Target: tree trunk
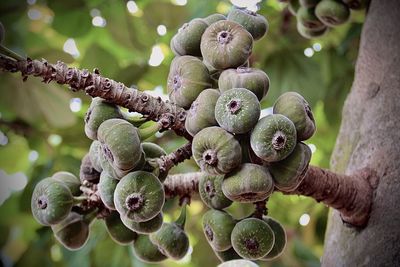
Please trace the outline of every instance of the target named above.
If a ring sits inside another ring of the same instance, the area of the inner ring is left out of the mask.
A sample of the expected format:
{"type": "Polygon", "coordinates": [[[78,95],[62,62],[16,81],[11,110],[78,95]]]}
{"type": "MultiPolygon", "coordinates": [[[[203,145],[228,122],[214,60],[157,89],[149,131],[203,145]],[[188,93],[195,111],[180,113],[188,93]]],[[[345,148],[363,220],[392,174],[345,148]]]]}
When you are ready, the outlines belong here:
{"type": "Polygon", "coordinates": [[[400,147],[399,143],[400,139],[400,102],[400,0],[372,0],[363,29],[353,86],[344,106],[341,127],[331,162],[332,170],[342,173],[349,173],[364,167],[369,167],[375,170],[380,178],[380,182],[375,192],[370,219],[367,226],[363,229],[359,229],[345,225],[336,210],[332,211],[329,221],[326,235],[324,255],[322,261],[322,266],[400,266],[400,147]]]}

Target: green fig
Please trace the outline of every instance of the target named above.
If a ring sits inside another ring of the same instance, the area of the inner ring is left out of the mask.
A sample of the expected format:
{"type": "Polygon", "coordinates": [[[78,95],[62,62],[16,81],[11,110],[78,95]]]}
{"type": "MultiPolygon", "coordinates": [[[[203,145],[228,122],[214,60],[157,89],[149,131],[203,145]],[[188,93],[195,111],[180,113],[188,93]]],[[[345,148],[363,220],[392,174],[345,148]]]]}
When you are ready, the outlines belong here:
{"type": "Polygon", "coordinates": [[[210,209],[203,216],[202,223],[203,231],[205,235],[207,240],[212,248],[216,251],[225,251],[232,247],[231,242],[231,233],[236,223],[235,219],[233,219],[231,215],[226,212],[217,210],[210,209]]]}
{"type": "Polygon", "coordinates": [[[203,173],[199,180],[199,193],[202,200],[209,208],[219,209],[223,209],[231,205],[232,201],[225,196],[222,191],[222,184],[224,177],[223,175],[210,175],[206,173],[203,173]]]}
{"type": "Polygon", "coordinates": [[[312,155],[311,150],[306,144],[299,142],[296,146],[293,152],[286,158],[281,161],[270,163],[268,166],[268,168],[273,177],[276,187],[281,190],[286,191],[291,191],[297,188],[303,179],[306,172],[312,155]]]}
{"type": "Polygon", "coordinates": [[[65,184],[70,190],[73,196],[79,196],[81,193],[80,189],[81,183],[79,178],[78,178],[73,174],[69,172],[64,171],[60,171],[55,173],[52,175],[52,178],[61,182],[65,184]]]}
{"type": "Polygon", "coordinates": [[[236,134],[240,134],[249,132],[254,126],[257,122],[259,118],[261,110],[259,102],[256,95],[250,91],[244,88],[234,88],[227,91],[223,92],[217,101],[215,108],[215,117],[219,125],[226,130],[232,133],[236,134]]]}
{"type": "Polygon", "coordinates": [[[274,187],[274,185],[272,177],[266,168],[262,166],[255,164],[250,163],[246,163],[241,165],[241,167],[235,170],[231,173],[225,176],[222,185],[222,190],[225,196],[230,200],[244,203],[248,202],[250,203],[264,200],[272,194],[274,187]]]}
{"type": "Polygon", "coordinates": [[[297,135],[297,140],[301,141],[309,139],[314,133],[316,129],[314,117],[311,108],[306,100],[299,94],[295,92],[288,92],[283,94],[278,98],[273,107],[273,114],[281,114],[285,116],[291,120],[294,124],[296,129],[297,135]]]}
{"type": "Polygon", "coordinates": [[[237,8],[232,8],[227,17],[228,21],[233,21],[243,26],[252,36],[255,41],[263,37],[268,31],[269,25],[265,17],[261,15],[247,9],[237,8]]]}
{"type": "Polygon", "coordinates": [[[241,259],[243,258],[239,256],[233,248],[231,248],[225,251],[214,251],[216,255],[221,262],[228,262],[237,259],[241,259]]]}
{"type": "Polygon", "coordinates": [[[209,25],[210,25],[218,21],[222,20],[226,20],[226,16],[223,15],[218,13],[214,13],[216,14],[212,14],[204,18],[203,17],[203,21],[204,21],[209,25]]]}
{"type": "Polygon", "coordinates": [[[115,179],[105,171],[103,172],[102,172],[100,176],[100,180],[98,184],[98,192],[103,203],[107,208],[111,210],[115,210],[116,209],[114,203],[114,194],[116,187],[119,181],[115,179]]]}
{"type": "Polygon", "coordinates": [[[234,260],[230,260],[230,261],[219,264],[217,267],[258,267],[260,266],[251,261],[242,259],[236,259],[234,260]]]}
{"type": "Polygon", "coordinates": [[[121,220],[120,215],[117,211],[112,211],[109,216],[105,217],[105,222],[107,231],[112,239],[118,244],[121,245],[127,245],[133,242],[137,237],[137,233],[126,227],[121,220]]]}
{"type": "Polygon", "coordinates": [[[172,49],[180,55],[188,55],[197,56],[201,57],[200,44],[202,35],[208,26],[207,22],[202,19],[197,18],[192,20],[188,23],[183,24],[183,25],[178,31],[171,42],[174,48],[172,49]]]}
{"type": "Polygon", "coordinates": [[[326,28],[326,26],[319,20],[315,14],[315,9],[313,8],[300,7],[297,13],[297,20],[299,24],[300,24],[307,29],[309,29],[315,32],[315,31],[319,31],[326,28]]]}
{"type": "Polygon", "coordinates": [[[202,91],[196,99],[192,104],[187,114],[185,123],[185,127],[188,132],[193,136],[203,129],[207,127],[213,126],[217,126],[218,124],[215,118],[215,106],[218,99],[220,95],[218,91],[214,89],[207,89],[202,91]]]}
{"type": "Polygon", "coordinates": [[[140,260],[144,262],[151,263],[157,263],[167,259],[167,256],[166,256],[160,252],[159,248],[151,242],[148,235],[145,235],[139,234],[137,238],[133,244],[133,252],[136,257],[140,260]]]}
{"type": "Polygon", "coordinates": [[[300,7],[300,5],[299,0],[289,0],[288,7],[289,12],[294,16],[296,16],[297,12],[300,7]]]}
{"type": "Polygon", "coordinates": [[[315,9],[315,13],[319,20],[323,22],[326,26],[330,27],[334,27],[342,24],[348,21],[348,20],[350,16],[350,11],[348,7],[342,1],[336,0],[321,0],[317,5],[315,9]]]}
{"type": "Polygon", "coordinates": [[[234,249],[239,255],[245,259],[254,260],[260,259],[268,254],[272,250],[274,243],[275,239],[274,234],[270,226],[264,221],[260,219],[256,218],[248,218],[244,219],[237,223],[232,231],[231,239],[232,245],[234,249]]]}
{"type": "Polygon", "coordinates": [[[369,0],[342,0],[349,8],[355,10],[359,10],[364,9],[367,5],[369,0]]]}
{"type": "Polygon", "coordinates": [[[242,154],[240,144],[230,133],[219,127],[214,126],[212,127],[208,127],[202,130],[195,135],[192,142],[192,147],[193,157],[199,167],[204,171],[210,174],[225,174],[230,172],[236,168],[241,164],[241,160],[242,154]]]}
{"type": "Polygon", "coordinates": [[[316,6],[321,0],[299,0],[300,5],[307,8],[311,8],[316,6]]]}
{"type": "Polygon", "coordinates": [[[223,69],[239,67],[247,61],[252,51],[253,43],[253,38],[249,32],[236,22],[225,20],[220,20],[210,25],[203,34],[201,41],[201,52],[204,60],[206,61],[216,69],[221,70],[223,69]]]}
{"type": "Polygon", "coordinates": [[[171,64],[167,82],[167,88],[170,100],[179,106],[188,109],[192,103],[203,90],[212,86],[211,78],[207,68],[200,59],[192,56],[182,56],[174,58],[171,64]]]}
{"type": "Polygon", "coordinates": [[[114,193],[114,203],[117,210],[122,216],[125,216],[134,221],[139,222],[147,221],[158,215],[164,205],[165,195],[163,186],[157,177],[151,173],[142,171],[136,171],[126,174],[119,182],[114,193]]]}
{"type": "Polygon", "coordinates": [[[97,140],[97,132],[100,125],[103,122],[109,119],[116,118],[124,118],[121,112],[117,106],[113,104],[109,103],[105,100],[99,97],[95,97],[97,98],[93,98],[89,108],[86,113],[84,120],[85,122],[85,132],[88,138],[93,140],[97,140]]]}
{"type": "Polygon", "coordinates": [[[271,260],[275,259],[280,256],[283,252],[285,248],[287,242],[287,238],[286,233],[282,225],[276,220],[268,216],[263,216],[263,220],[269,225],[272,230],[274,234],[275,240],[274,245],[272,249],[267,255],[260,259],[263,260],[271,260]]]}
{"type": "Polygon", "coordinates": [[[159,158],[166,155],[166,153],[164,149],[158,145],[154,143],[146,142],[142,142],[142,147],[146,158],[159,158]]]}
{"type": "Polygon", "coordinates": [[[87,181],[95,183],[99,180],[100,176],[100,174],[97,170],[96,172],[95,168],[94,168],[90,158],[89,153],[88,153],[82,158],[81,163],[79,176],[81,182],[87,181]]]}
{"type": "Polygon", "coordinates": [[[279,161],[287,157],[293,150],[296,144],[297,139],[296,128],[292,121],[286,117],[280,114],[272,114],[266,116],[260,120],[258,122],[251,133],[250,142],[251,147],[255,154],[264,161],[271,162],[279,161]]]}
{"type": "Polygon", "coordinates": [[[304,27],[301,23],[298,22],[297,25],[297,29],[299,34],[303,37],[309,39],[311,39],[323,36],[328,30],[328,27],[324,27],[321,29],[315,30],[304,27]]]}
{"type": "Polygon", "coordinates": [[[92,142],[92,143],[89,150],[89,154],[90,160],[94,169],[98,172],[101,173],[103,169],[102,170],[100,154],[102,149],[101,148],[101,143],[98,141],[96,140],[92,142]]]}
{"type": "Polygon", "coordinates": [[[136,222],[124,216],[121,216],[121,219],[125,226],[134,231],[140,234],[149,234],[154,232],[161,228],[161,227],[163,223],[163,217],[162,212],[159,213],[153,218],[147,221],[141,222],[136,222]]]}

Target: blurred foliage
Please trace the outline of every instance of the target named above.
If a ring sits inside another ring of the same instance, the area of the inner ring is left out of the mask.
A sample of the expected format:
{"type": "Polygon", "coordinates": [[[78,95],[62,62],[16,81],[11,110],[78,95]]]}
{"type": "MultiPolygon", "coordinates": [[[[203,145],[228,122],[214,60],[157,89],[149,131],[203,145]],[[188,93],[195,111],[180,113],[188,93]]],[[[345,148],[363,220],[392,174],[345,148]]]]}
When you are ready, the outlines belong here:
{"type": "MultiPolygon", "coordinates": [[[[17,74],[1,74],[0,79],[0,204],[0,238],[1,252],[0,257],[2,266],[108,266],[148,266],[135,259],[130,248],[117,245],[108,237],[102,222],[98,221],[93,224],[90,242],[81,251],[73,252],[65,250],[55,241],[50,229],[39,226],[30,214],[30,198],[34,185],[41,179],[49,176],[56,171],[65,170],[78,174],[81,157],[88,151],[90,140],[84,136],[83,117],[90,99],[82,93],[73,93],[56,84],[44,84],[35,78],[30,78],[24,84],[17,74]],[[78,107],[74,109],[72,103],[78,102],[78,107]]],[[[73,66],[90,69],[97,68],[106,76],[140,88],[165,97],[166,78],[173,55],[169,48],[169,40],[183,23],[195,17],[203,17],[216,12],[227,13],[231,6],[230,1],[200,1],[190,0],[183,6],[175,4],[186,1],[154,0],[136,0],[138,10],[131,15],[125,1],[85,0],[56,1],[52,0],[15,0],[0,2],[0,18],[6,29],[5,45],[17,52],[33,58],[44,58],[51,62],[61,60],[73,66]],[[149,66],[148,62],[154,45],[158,45],[165,57],[160,66],[149,66]],[[62,50],[73,41],[80,54],[72,56],[62,50]],[[163,36],[157,35],[157,25],[166,25],[167,33],[163,36]],[[92,23],[100,18],[105,27],[95,27],[92,23]]],[[[300,92],[312,104],[317,124],[318,132],[307,142],[316,148],[313,154],[312,164],[327,168],[339,127],[343,102],[351,86],[363,18],[363,11],[352,13],[351,22],[332,30],[322,38],[310,41],[302,38],[296,31],[295,18],[284,19],[284,5],[275,0],[261,2],[260,13],[268,18],[270,28],[267,36],[256,42],[251,60],[253,66],[263,69],[271,78],[271,89],[262,103],[263,108],[269,108],[281,93],[292,90],[300,92]],[[308,48],[313,53],[313,57],[306,57],[303,51],[308,48]]],[[[319,259],[322,254],[328,208],[310,199],[296,196],[284,196],[277,192],[271,198],[268,204],[270,215],[282,222],[287,230],[289,243],[283,256],[269,263],[259,263],[263,266],[319,266],[319,259]],[[307,226],[300,226],[299,221],[300,215],[307,213],[311,219],[307,226]]],[[[218,262],[203,235],[200,224],[205,207],[198,199],[194,199],[190,207],[187,227],[193,252],[180,262],[166,261],[160,266],[215,266],[218,262]]],[[[166,133],[150,140],[159,144],[169,152],[186,142],[172,133],[166,133]]],[[[236,216],[245,216],[251,212],[251,206],[235,204],[228,209],[236,216]]],[[[166,219],[171,220],[177,217],[176,200],[170,200],[166,206],[166,219]]],[[[173,169],[173,172],[196,171],[197,167],[192,160],[173,169]]]]}

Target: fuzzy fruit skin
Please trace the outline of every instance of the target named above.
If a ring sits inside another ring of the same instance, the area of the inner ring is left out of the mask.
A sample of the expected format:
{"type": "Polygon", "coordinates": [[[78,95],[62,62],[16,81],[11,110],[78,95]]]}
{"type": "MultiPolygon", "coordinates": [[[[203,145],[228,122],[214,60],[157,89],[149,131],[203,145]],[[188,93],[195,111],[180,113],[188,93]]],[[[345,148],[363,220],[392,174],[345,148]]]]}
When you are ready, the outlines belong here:
{"type": "Polygon", "coordinates": [[[142,142],[142,147],[146,158],[159,158],[166,155],[166,153],[164,149],[158,145],[154,143],[148,142],[142,142]]]}
{"type": "Polygon", "coordinates": [[[158,248],[158,247],[151,242],[148,235],[145,235],[139,234],[132,247],[133,252],[137,258],[144,262],[151,263],[157,263],[167,259],[167,256],[163,255],[158,248]]]}
{"type": "Polygon", "coordinates": [[[269,89],[270,82],[269,78],[265,72],[261,70],[253,68],[241,67],[236,68],[238,69],[227,69],[222,72],[218,81],[218,86],[221,93],[233,88],[245,88],[250,91],[254,93],[257,97],[260,102],[267,93],[269,89]]]}
{"type": "Polygon", "coordinates": [[[261,258],[268,254],[272,250],[274,243],[275,239],[274,234],[270,226],[264,221],[260,219],[254,218],[247,218],[237,223],[234,228],[232,232],[231,239],[232,245],[235,250],[242,258],[252,260],[256,260],[261,258]]]}
{"type": "Polygon", "coordinates": [[[210,25],[218,21],[222,20],[226,20],[227,18],[223,14],[215,13],[216,14],[212,14],[202,19],[209,25],[210,25]]]}
{"type": "Polygon", "coordinates": [[[237,259],[241,259],[243,258],[239,256],[233,248],[231,248],[225,251],[214,251],[216,255],[221,262],[231,261],[237,259]]]}
{"type": "Polygon", "coordinates": [[[70,190],[73,196],[79,196],[81,193],[80,189],[81,183],[79,179],[73,174],[69,172],[64,171],[61,171],[57,172],[52,175],[52,178],[61,182],[65,184],[70,190]]]}
{"type": "Polygon", "coordinates": [[[107,159],[113,168],[122,170],[123,171],[131,170],[137,166],[142,156],[142,148],[140,143],[140,139],[137,128],[125,120],[119,119],[110,119],[103,122],[98,129],[98,140],[100,141],[103,154],[107,159]]]}
{"type": "Polygon", "coordinates": [[[121,216],[121,219],[125,226],[132,230],[140,234],[149,234],[155,232],[159,229],[160,229],[163,223],[163,216],[161,212],[153,218],[148,221],[140,222],[136,222],[124,216],[121,216]]]}
{"type": "Polygon", "coordinates": [[[307,39],[311,39],[323,36],[328,30],[328,27],[325,27],[321,29],[317,30],[315,30],[309,29],[305,27],[300,23],[298,21],[297,25],[297,29],[299,34],[303,37],[307,39]]]}
{"type": "Polygon", "coordinates": [[[93,164],[91,161],[89,153],[88,153],[82,158],[81,163],[79,177],[81,182],[83,183],[85,181],[93,182],[97,182],[99,180],[100,174],[99,172],[94,169],[93,164]]]}
{"type": "Polygon", "coordinates": [[[165,196],[163,186],[157,177],[152,173],[141,171],[135,171],[128,174],[122,178],[118,184],[114,193],[114,203],[117,210],[122,216],[125,216],[134,221],[139,222],[147,221],[155,217],[161,210],[164,204],[165,196]],[[132,194],[137,197],[132,201],[136,202],[139,197],[141,204],[134,208],[126,206],[132,194]]]}
{"type": "Polygon", "coordinates": [[[179,106],[188,109],[192,103],[203,90],[212,86],[212,81],[208,70],[201,60],[192,56],[182,56],[174,58],[171,64],[167,82],[167,88],[170,100],[179,106]]]}
{"type": "Polygon", "coordinates": [[[297,140],[301,141],[309,139],[315,132],[316,129],[314,117],[311,108],[306,100],[299,94],[295,92],[288,92],[283,94],[278,98],[273,107],[273,114],[281,114],[285,116],[291,120],[294,124],[296,128],[297,136],[297,140]]]}
{"type": "Polygon", "coordinates": [[[98,172],[101,173],[103,169],[102,169],[100,156],[101,150],[101,144],[99,141],[95,140],[96,141],[93,141],[89,149],[89,154],[90,160],[94,169],[98,172]]]}
{"type": "Polygon", "coordinates": [[[201,42],[201,50],[204,60],[206,61],[216,69],[220,70],[230,68],[239,67],[245,63],[251,54],[253,45],[253,38],[250,33],[237,23],[226,20],[221,20],[210,25],[203,34],[201,42]]]}
{"type": "Polygon", "coordinates": [[[85,115],[84,122],[85,120],[85,132],[88,138],[93,140],[97,140],[97,132],[100,125],[105,121],[109,119],[116,118],[124,118],[121,112],[117,106],[113,104],[106,102],[103,98],[97,97],[92,99],[92,101],[85,115]]]}
{"type": "Polygon", "coordinates": [[[269,25],[265,17],[250,10],[237,8],[232,8],[227,17],[228,20],[233,21],[243,26],[252,36],[255,41],[263,37],[268,31],[269,25]]]}
{"type": "Polygon", "coordinates": [[[124,225],[120,218],[120,214],[116,211],[112,211],[110,215],[105,218],[106,229],[110,236],[113,241],[120,245],[128,245],[132,243],[137,237],[137,233],[134,232],[128,228],[124,225]]]}
{"type": "Polygon", "coordinates": [[[89,231],[90,233],[89,222],[84,217],[84,216],[79,214],[75,212],[71,212],[66,218],[59,223],[51,226],[51,228],[57,240],[66,248],[73,251],[81,249],[87,242],[89,238],[89,231]]]}
{"type": "Polygon", "coordinates": [[[260,266],[251,261],[242,259],[238,259],[234,260],[230,260],[229,262],[225,262],[218,265],[217,267],[258,267],[260,266]]]}
{"type": "Polygon", "coordinates": [[[367,6],[368,0],[342,0],[349,8],[355,10],[359,10],[363,9],[367,6]]]}
{"type": "Polygon", "coordinates": [[[286,117],[280,114],[273,114],[271,115],[267,115],[258,122],[251,133],[250,142],[251,147],[255,154],[264,161],[271,162],[279,161],[285,158],[294,150],[297,139],[296,128],[292,121],[286,117]]]}
{"type": "Polygon", "coordinates": [[[202,35],[208,26],[208,24],[202,19],[197,18],[192,20],[188,23],[183,24],[183,25],[178,31],[171,42],[174,47],[173,51],[176,51],[180,55],[190,55],[194,56],[201,57],[200,44],[202,35]]]}
{"type": "Polygon", "coordinates": [[[219,209],[223,209],[231,205],[232,201],[225,196],[222,191],[222,184],[224,177],[223,175],[209,175],[205,173],[200,177],[199,184],[199,193],[202,200],[209,208],[219,209]]]}
{"type": "Polygon", "coordinates": [[[112,210],[116,210],[114,203],[114,194],[116,187],[118,183],[118,180],[114,179],[113,177],[106,172],[102,172],[100,176],[100,180],[98,184],[98,191],[101,199],[103,203],[108,209],[112,210]]]}
{"type": "Polygon", "coordinates": [[[315,14],[315,9],[313,8],[300,7],[297,13],[297,23],[299,23],[304,27],[313,31],[318,31],[323,29],[327,27],[319,20],[315,14]]]}
{"type": "Polygon", "coordinates": [[[266,168],[262,166],[256,164],[248,163],[243,163],[241,167],[235,170],[224,178],[222,185],[222,189],[225,196],[230,200],[245,203],[250,203],[264,200],[272,194],[274,187],[274,183],[272,177],[266,168]]]}
{"type": "Polygon", "coordinates": [[[335,0],[323,0],[319,3],[318,3],[315,9],[315,13],[316,15],[319,19],[321,21],[326,25],[330,27],[335,27],[344,23],[347,22],[350,16],[350,10],[343,2],[335,0]]]}
{"type": "Polygon", "coordinates": [[[297,12],[300,7],[300,5],[299,0],[289,0],[288,7],[289,12],[294,16],[296,16],[297,12]]]}
{"type": "Polygon", "coordinates": [[[299,0],[300,5],[307,8],[315,7],[321,0],[299,0]]]}
{"type": "Polygon", "coordinates": [[[32,213],[35,219],[41,224],[47,226],[58,223],[65,219],[70,212],[73,205],[73,196],[70,190],[64,183],[54,179],[50,178],[45,178],[38,183],[35,187],[32,195],[31,202],[31,207],[32,213]]]}
{"type": "Polygon", "coordinates": [[[187,235],[181,227],[174,223],[164,223],[159,230],[149,235],[151,242],[157,246],[162,253],[172,259],[177,260],[182,259],[186,254],[189,248],[189,239],[187,235]]]}
{"type": "Polygon", "coordinates": [[[203,129],[207,127],[213,126],[217,126],[218,124],[215,118],[215,106],[220,94],[217,90],[213,89],[206,89],[201,92],[194,102],[192,104],[187,114],[185,123],[185,127],[188,132],[193,136],[203,129]]]}
{"type": "Polygon", "coordinates": [[[217,210],[210,209],[203,215],[202,222],[203,231],[208,242],[214,251],[225,251],[232,247],[231,240],[231,234],[236,222],[231,215],[226,212],[217,210]]]}
{"type": "Polygon", "coordinates": [[[223,129],[219,127],[213,126],[214,127],[209,127],[202,130],[194,136],[192,143],[193,158],[201,169],[202,170],[210,174],[218,175],[229,173],[241,164],[241,160],[242,154],[239,142],[235,140],[234,136],[223,129]]]}
{"type": "Polygon", "coordinates": [[[103,152],[101,152],[100,155],[100,163],[103,169],[104,170],[102,171],[107,173],[112,177],[117,180],[119,180],[124,176],[133,171],[140,170],[141,170],[146,162],[146,160],[144,152],[142,152],[142,154],[138,164],[133,169],[129,170],[122,170],[118,168],[113,167],[108,160],[103,152]]]}
{"type": "Polygon", "coordinates": [[[263,216],[263,220],[270,226],[274,234],[275,239],[273,248],[272,249],[267,255],[260,259],[263,260],[271,260],[275,259],[281,255],[286,247],[287,241],[286,231],[285,231],[283,226],[276,220],[271,217],[267,216],[263,216]]]}
{"type": "Polygon", "coordinates": [[[312,155],[311,150],[305,143],[299,142],[296,146],[293,152],[286,158],[281,161],[277,162],[269,163],[268,168],[273,177],[276,187],[281,190],[286,191],[291,191],[297,188],[303,179],[308,167],[312,155]]]}
{"type": "Polygon", "coordinates": [[[257,122],[260,116],[261,110],[260,104],[258,100],[256,95],[250,91],[244,88],[234,88],[223,92],[217,101],[215,107],[215,117],[219,125],[226,130],[232,133],[237,134],[241,134],[249,132],[254,126],[257,122]]]}

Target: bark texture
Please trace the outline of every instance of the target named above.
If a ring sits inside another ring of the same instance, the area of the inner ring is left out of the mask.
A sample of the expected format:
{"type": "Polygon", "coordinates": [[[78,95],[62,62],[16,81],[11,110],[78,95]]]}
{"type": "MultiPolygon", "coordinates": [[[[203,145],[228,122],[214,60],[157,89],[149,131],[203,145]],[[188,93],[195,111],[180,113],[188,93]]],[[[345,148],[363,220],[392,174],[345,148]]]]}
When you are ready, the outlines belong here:
{"type": "Polygon", "coordinates": [[[376,171],[380,181],[375,193],[372,209],[367,227],[361,230],[356,228],[349,227],[343,223],[338,211],[333,210],[329,220],[325,243],[325,249],[322,261],[322,266],[400,266],[400,147],[398,143],[400,139],[400,101],[400,0],[388,0],[382,1],[372,0],[363,30],[353,86],[344,106],[342,123],[334,152],[332,156],[331,165],[332,170],[342,173],[351,173],[355,170],[367,167],[376,171]]]}

